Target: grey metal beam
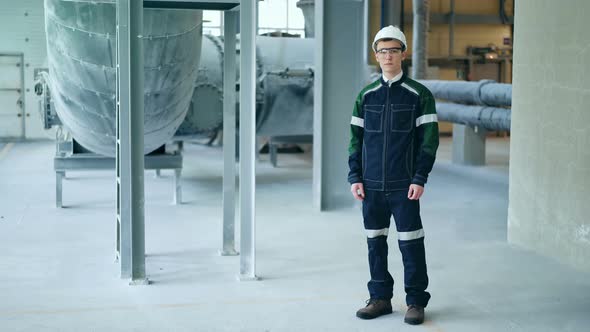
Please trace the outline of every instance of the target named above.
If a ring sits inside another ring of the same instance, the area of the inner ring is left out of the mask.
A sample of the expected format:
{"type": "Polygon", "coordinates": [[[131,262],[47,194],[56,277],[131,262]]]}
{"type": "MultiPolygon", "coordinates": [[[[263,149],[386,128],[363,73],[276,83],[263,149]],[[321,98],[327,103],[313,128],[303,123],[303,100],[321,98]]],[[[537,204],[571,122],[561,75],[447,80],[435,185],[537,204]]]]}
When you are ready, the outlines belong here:
{"type": "Polygon", "coordinates": [[[129,109],[130,99],[129,82],[130,78],[129,71],[130,60],[129,39],[129,0],[118,0],[116,9],[117,15],[117,70],[116,74],[117,92],[116,133],[117,140],[116,145],[117,211],[117,249],[121,272],[121,278],[131,278],[131,243],[130,239],[131,227],[130,187],[131,180],[129,162],[130,151],[129,132],[129,109]],[[123,160],[123,155],[127,157],[126,164],[123,160]]]}
{"type": "Polygon", "coordinates": [[[143,0],[117,0],[118,41],[124,41],[118,45],[118,92],[119,102],[118,115],[119,121],[117,131],[120,148],[117,155],[120,173],[120,185],[118,192],[122,212],[120,216],[121,266],[121,277],[132,279],[130,284],[146,284],[145,265],[144,201],[144,96],[143,85],[144,76],[143,41],[141,36],[143,29],[143,0]]]}
{"type": "Polygon", "coordinates": [[[354,101],[366,78],[364,75],[365,65],[363,61],[367,45],[363,45],[363,29],[365,20],[363,0],[321,0],[316,2],[316,38],[314,97],[314,149],[313,182],[313,202],[315,207],[324,210],[350,205],[352,199],[347,182],[347,163],[348,155],[346,147],[349,139],[350,121],[354,101]]]}
{"type": "Polygon", "coordinates": [[[130,59],[132,59],[130,66],[130,100],[129,117],[130,125],[129,130],[130,142],[131,194],[131,208],[132,216],[131,220],[132,262],[131,284],[142,284],[147,281],[145,271],[145,257],[144,200],[144,62],[142,34],[143,30],[143,2],[139,0],[131,0],[130,5],[129,27],[130,39],[130,59]]]}
{"type": "Polygon", "coordinates": [[[224,20],[223,89],[223,153],[224,157],[223,180],[223,215],[222,238],[222,248],[219,253],[225,256],[238,254],[235,248],[235,202],[236,186],[235,182],[236,174],[236,69],[236,40],[238,17],[239,13],[235,11],[224,11],[224,20]]]}
{"type": "MultiPolygon", "coordinates": [[[[54,157],[54,169],[57,171],[84,170],[101,170],[116,169],[116,159],[92,153],[85,153],[81,154],[76,154],[73,156],[58,156],[54,157]]],[[[182,167],[183,158],[181,154],[167,154],[163,155],[146,155],[145,157],[144,166],[146,170],[177,169],[183,168],[182,167]]]]}
{"type": "Polygon", "coordinates": [[[323,117],[323,80],[324,32],[323,24],[324,20],[324,0],[315,0],[314,35],[315,41],[314,64],[315,71],[314,76],[314,102],[313,129],[313,148],[312,183],[312,205],[318,210],[322,210],[322,190],[323,160],[322,155],[323,137],[322,133],[323,117]]]}
{"type": "Polygon", "coordinates": [[[240,280],[256,280],[255,247],[255,142],[256,137],[255,126],[256,121],[255,110],[256,68],[256,46],[255,42],[256,36],[256,1],[241,0],[240,9],[240,91],[240,144],[239,149],[240,165],[239,188],[241,230],[240,245],[240,280]]]}
{"type": "Polygon", "coordinates": [[[144,8],[178,9],[190,9],[213,10],[229,10],[239,5],[241,1],[237,0],[205,0],[201,1],[197,0],[143,0],[144,8]]]}
{"type": "Polygon", "coordinates": [[[178,205],[182,203],[182,189],[180,180],[181,176],[182,169],[180,168],[176,168],[178,169],[174,169],[174,183],[175,187],[174,196],[174,205],[178,205]]]}
{"type": "MultiPolygon", "coordinates": [[[[449,24],[450,21],[453,20],[455,24],[505,24],[502,20],[498,15],[488,15],[466,14],[454,14],[454,18],[451,18],[451,14],[446,14],[430,13],[430,24],[449,24]]],[[[413,23],[413,15],[410,13],[404,13],[404,23],[413,23]]],[[[506,24],[514,24],[514,16],[508,16],[506,24]]]]}
{"type": "Polygon", "coordinates": [[[62,201],[63,193],[63,186],[62,186],[64,175],[65,177],[65,172],[63,171],[56,171],[56,207],[58,208],[62,208],[63,204],[63,199],[62,201]]]}

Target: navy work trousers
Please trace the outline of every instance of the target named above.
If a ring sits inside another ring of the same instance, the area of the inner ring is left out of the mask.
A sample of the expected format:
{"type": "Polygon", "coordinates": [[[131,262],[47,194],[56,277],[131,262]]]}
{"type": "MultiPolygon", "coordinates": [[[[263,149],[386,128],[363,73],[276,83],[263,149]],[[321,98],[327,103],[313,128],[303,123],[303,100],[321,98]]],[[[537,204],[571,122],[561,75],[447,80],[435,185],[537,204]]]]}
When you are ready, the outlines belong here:
{"type": "Polygon", "coordinates": [[[404,190],[394,191],[378,191],[366,190],[363,202],[363,213],[364,225],[367,235],[368,255],[371,279],[368,283],[368,287],[371,298],[380,299],[391,299],[393,295],[393,287],[394,281],[388,270],[388,249],[387,238],[389,230],[391,217],[393,215],[398,235],[398,243],[402,256],[404,268],[404,282],[407,306],[412,304],[426,307],[431,295],[426,291],[428,280],[424,244],[424,233],[420,216],[419,200],[409,200],[407,196],[408,192],[404,190]]]}

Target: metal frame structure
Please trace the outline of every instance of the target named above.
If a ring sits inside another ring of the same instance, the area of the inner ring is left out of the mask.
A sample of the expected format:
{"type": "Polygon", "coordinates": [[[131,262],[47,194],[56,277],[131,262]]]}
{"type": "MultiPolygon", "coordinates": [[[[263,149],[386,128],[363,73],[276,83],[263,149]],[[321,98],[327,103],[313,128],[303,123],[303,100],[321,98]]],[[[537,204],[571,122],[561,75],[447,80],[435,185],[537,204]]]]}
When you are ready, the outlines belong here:
{"type": "MultiPolygon", "coordinates": [[[[143,55],[141,35],[143,8],[192,9],[229,10],[241,3],[236,0],[211,0],[207,1],[189,0],[117,0],[117,149],[116,158],[117,180],[117,223],[121,277],[131,279],[131,285],[148,283],[145,272],[144,194],[143,171],[144,166],[143,151],[143,55]]],[[[240,4],[241,28],[240,118],[240,187],[241,235],[240,280],[255,280],[255,240],[254,233],[255,199],[255,148],[255,33],[256,1],[244,1],[240,4]]],[[[231,169],[235,164],[235,153],[230,153],[236,146],[230,144],[224,154],[224,170],[224,220],[223,253],[234,254],[232,232],[234,215],[230,210],[236,188],[230,184],[235,178],[231,169]]],[[[235,88],[230,88],[236,81],[227,74],[224,77],[224,115],[231,117],[233,112],[230,108],[229,100],[235,100],[235,88]]],[[[233,47],[235,48],[235,34],[228,29],[225,41],[225,50],[232,49],[227,40],[234,41],[233,47]]],[[[232,61],[227,61],[233,53],[226,52],[224,67],[225,73],[232,73],[232,61]]],[[[228,132],[223,135],[233,140],[231,126],[236,123],[226,120],[228,132]]],[[[226,13],[226,24],[237,19],[234,13],[226,13]]]]}
{"type": "MultiPolygon", "coordinates": [[[[63,180],[66,176],[66,172],[88,170],[111,170],[116,169],[116,158],[108,157],[90,152],[79,152],[73,147],[77,144],[74,140],[70,141],[65,141],[60,137],[58,129],[58,137],[56,141],[56,154],[54,158],[54,169],[56,173],[56,208],[63,208],[63,180]]],[[[174,171],[174,188],[173,200],[174,204],[180,204],[182,200],[182,188],[180,180],[183,162],[183,158],[180,147],[171,152],[161,153],[153,153],[145,156],[145,160],[144,164],[146,170],[155,170],[159,173],[160,169],[169,169],[174,171]]],[[[119,252],[119,235],[117,238],[117,252],[119,252]]],[[[117,228],[117,233],[119,233],[119,224],[117,228]]]]}

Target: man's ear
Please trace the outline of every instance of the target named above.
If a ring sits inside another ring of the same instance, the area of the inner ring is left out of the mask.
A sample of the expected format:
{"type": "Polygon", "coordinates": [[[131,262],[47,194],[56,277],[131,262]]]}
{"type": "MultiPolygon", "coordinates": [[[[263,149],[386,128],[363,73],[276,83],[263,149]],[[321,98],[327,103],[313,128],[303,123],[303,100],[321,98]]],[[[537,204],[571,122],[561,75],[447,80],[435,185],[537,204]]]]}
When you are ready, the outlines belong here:
{"type": "Polygon", "coordinates": [[[402,61],[406,59],[407,55],[407,51],[403,51],[402,54],[402,61]]]}

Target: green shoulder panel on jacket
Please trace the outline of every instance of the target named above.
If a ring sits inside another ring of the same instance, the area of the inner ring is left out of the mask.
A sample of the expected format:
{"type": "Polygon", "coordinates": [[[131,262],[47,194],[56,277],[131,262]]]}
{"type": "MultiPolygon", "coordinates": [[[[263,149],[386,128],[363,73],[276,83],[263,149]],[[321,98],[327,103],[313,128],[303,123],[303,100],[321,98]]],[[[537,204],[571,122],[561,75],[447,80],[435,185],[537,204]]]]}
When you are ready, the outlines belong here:
{"type": "MultiPolygon", "coordinates": [[[[354,105],[352,114],[353,118],[363,118],[362,105],[364,100],[364,96],[369,92],[379,87],[381,83],[379,79],[369,84],[362,89],[357,96],[354,105]]],[[[362,142],[363,128],[356,125],[351,120],[350,131],[350,141],[348,151],[349,151],[349,155],[361,151],[362,142]]]]}

